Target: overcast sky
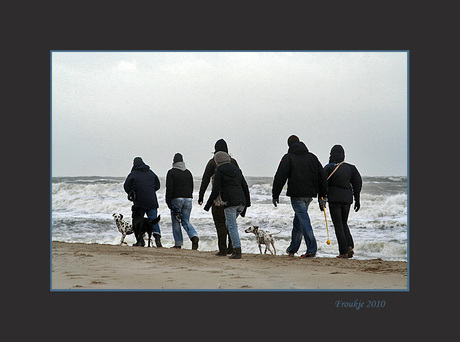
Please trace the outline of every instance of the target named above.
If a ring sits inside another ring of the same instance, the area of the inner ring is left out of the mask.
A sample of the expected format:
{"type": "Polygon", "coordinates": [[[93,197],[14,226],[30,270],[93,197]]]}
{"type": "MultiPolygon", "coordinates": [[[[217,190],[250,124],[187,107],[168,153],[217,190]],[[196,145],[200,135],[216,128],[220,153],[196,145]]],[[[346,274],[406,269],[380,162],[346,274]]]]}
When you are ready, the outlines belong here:
{"type": "Polygon", "coordinates": [[[172,158],[177,151],[183,154],[185,163],[194,176],[201,177],[207,162],[213,155],[215,141],[223,137],[227,142],[230,154],[237,160],[245,176],[274,176],[281,157],[288,151],[287,138],[295,133],[319,159],[323,165],[327,164],[331,146],[341,144],[345,149],[346,161],[357,166],[363,176],[407,176],[408,60],[407,52],[121,52],[65,52],[53,51],[51,55],[52,71],[52,176],[126,176],[131,170],[133,158],[140,155],[160,178],[172,167],[172,158]]]}

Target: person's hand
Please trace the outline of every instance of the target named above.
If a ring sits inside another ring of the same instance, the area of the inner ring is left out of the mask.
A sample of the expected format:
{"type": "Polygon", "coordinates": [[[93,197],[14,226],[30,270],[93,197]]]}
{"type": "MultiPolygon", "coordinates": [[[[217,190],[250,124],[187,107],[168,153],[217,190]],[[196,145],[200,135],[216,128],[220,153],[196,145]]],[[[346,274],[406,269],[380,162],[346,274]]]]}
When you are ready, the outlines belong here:
{"type": "Polygon", "coordinates": [[[277,207],[277,203],[279,203],[279,198],[274,198],[273,197],[272,202],[275,207],[277,207]]]}
{"type": "Polygon", "coordinates": [[[319,207],[321,211],[323,211],[325,207],[327,202],[327,198],[320,198],[318,199],[319,205],[319,207]]]}
{"type": "Polygon", "coordinates": [[[355,201],[354,208],[355,212],[358,212],[360,208],[360,201],[355,201]]]}
{"type": "Polygon", "coordinates": [[[203,197],[199,197],[198,200],[198,204],[201,206],[203,203],[203,197]]]}

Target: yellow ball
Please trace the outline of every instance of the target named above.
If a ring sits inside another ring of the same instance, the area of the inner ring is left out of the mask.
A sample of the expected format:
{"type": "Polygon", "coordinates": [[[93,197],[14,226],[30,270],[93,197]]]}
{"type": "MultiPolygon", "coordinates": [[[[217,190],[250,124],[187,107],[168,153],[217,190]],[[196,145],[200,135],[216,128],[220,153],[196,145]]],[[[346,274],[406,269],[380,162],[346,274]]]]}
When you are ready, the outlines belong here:
{"type": "Polygon", "coordinates": [[[329,240],[327,240],[327,244],[330,245],[331,241],[329,240]]]}

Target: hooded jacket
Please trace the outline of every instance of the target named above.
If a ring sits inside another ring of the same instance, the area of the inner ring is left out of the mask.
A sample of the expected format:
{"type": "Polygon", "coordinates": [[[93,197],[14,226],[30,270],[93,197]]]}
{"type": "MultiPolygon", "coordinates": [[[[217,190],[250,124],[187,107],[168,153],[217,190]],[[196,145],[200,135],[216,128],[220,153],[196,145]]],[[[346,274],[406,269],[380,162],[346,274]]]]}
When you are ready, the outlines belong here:
{"type": "Polygon", "coordinates": [[[315,197],[319,194],[320,197],[325,197],[327,194],[326,177],[322,166],[316,156],[310,152],[303,142],[293,142],[288,150],[288,153],[284,155],[279,165],[274,177],[272,193],[273,198],[278,199],[281,192],[286,182],[288,182],[286,195],[290,197],[315,197]]]}
{"type": "Polygon", "coordinates": [[[155,209],[159,207],[156,192],[160,187],[160,181],[156,174],[152,171],[148,165],[146,165],[140,157],[136,157],[133,162],[133,166],[131,171],[124,183],[124,189],[127,194],[134,190],[135,193],[134,206],[146,211],[151,209],[155,209]]]}
{"type": "Polygon", "coordinates": [[[168,206],[171,210],[171,203],[172,199],[177,198],[192,198],[194,184],[193,181],[193,177],[191,173],[185,166],[184,162],[180,161],[173,164],[173,168],[168,171],[166,178],[166,192],[165,199],[168,206]]]}
{"type": "MultiPolygon", "coordinates": [[[[213,175],[214,175],[216,168],[216,163],[213,157],[208,162],[206,166],[203,174],[199,192],[199,197],[198,202],[203,202],[204,195],[213,175]]],[[[215,153],[222,151],[228,153],[228,148],[226,143],[224,139],[219,139],[215,144],[215,153]]],[[[237,161],[233,158],[231,158],[231,163],[235,165],[238,169],[239,167],[237,161]]]]}
{"type": "Polygon", "coordinates": [[[360,202],[360,194],[362,187],[362,178],[359,172],[355,166],[344,162],[345,156],[345,151],[341,145],[336,145],[332,147],[330,154],[329,163],[324,168],[327,178],[332,173],[339,163],[343,162],[332,175],[327,182],[328,184],[328,201],[334,203],[353,204],[353,196],[356,202],[360,202]]]}
{"type": "Polygon", "coordinates": [[[207,212],[220,192],[220,194],[222,201],[226,202],[225,207],[228,207],[242,205],[246,207],[250,207],[250,196],[247,183],[240,169],[231,162],[231,158],[227,155],[228,159],[216,167],[215,172],[213,188],[210,196],[204,208],[207,212]]]}

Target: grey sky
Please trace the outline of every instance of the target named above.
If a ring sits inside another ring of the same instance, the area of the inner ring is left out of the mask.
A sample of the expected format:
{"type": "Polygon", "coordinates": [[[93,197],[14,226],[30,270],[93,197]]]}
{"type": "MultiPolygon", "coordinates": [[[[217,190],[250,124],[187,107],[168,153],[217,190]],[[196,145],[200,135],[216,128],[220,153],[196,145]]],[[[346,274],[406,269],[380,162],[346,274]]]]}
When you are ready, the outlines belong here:
{"type": "Polygon", "coordinates": [[[405,176],[407,172],[407,85],[408,63],[407,52],[297,52],[52,52],[52,176],[126,176],[131,170],[133,157],[141,156],[158,176],[165,176],[176,152],[182,153],[187,166],[195,176],[202,176],[206,162],[211,158],[215,141],[223,137],[227,141],[230,154],[235,157],[246,176],[273,176],[283,154],[287,152],[287,138],[295,133],[319,159],[323,165],[327,163],[331,146],[341,144],[346,150],[346,161],[356,165],[363,176],[405,176]]]}

